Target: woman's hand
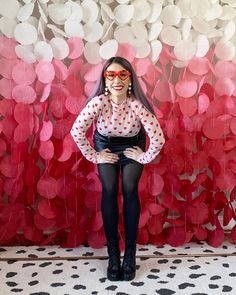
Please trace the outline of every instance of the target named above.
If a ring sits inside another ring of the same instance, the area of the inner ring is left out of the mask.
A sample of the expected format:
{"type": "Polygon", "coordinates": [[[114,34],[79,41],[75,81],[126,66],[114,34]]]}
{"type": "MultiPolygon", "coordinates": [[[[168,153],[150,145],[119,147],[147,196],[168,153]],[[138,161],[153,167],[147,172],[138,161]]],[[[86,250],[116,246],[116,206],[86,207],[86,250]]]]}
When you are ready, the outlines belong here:
{"type": "Polygon", "coordinates": [[[132,148],[128,148],[124,150],[123,154],[128,158],[130,158],[136,161],[138,160],[140,156],[143,152],[143,151],[139,146],[135,146],[132,148]]]}
{"type": "Polygon", "coordinates": [[[110,153],[112,152],[107,148],[99,152],[98,161],[99,165],[101,163],[115,163],[119,158],[120,157],[116,154],[114,153],[110,153]]]}

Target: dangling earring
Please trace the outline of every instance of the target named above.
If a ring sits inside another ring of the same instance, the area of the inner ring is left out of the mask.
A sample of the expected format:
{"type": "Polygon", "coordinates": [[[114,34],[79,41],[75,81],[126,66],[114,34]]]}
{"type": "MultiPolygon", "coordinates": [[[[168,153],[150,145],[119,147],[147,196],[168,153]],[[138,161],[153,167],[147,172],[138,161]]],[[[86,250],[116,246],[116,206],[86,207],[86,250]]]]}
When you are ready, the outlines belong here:
{"type": "Polygon", "coordinates": [[[131,81],[128,86],[128,95],[131,96],[131,92],[132,86],[131,81]]]}
{"type": "Polygon", "coordinates": [[[105,85],[105,90],[104,93],[106,97],[108,94],[108,87],[109,86],[105,85]]]}

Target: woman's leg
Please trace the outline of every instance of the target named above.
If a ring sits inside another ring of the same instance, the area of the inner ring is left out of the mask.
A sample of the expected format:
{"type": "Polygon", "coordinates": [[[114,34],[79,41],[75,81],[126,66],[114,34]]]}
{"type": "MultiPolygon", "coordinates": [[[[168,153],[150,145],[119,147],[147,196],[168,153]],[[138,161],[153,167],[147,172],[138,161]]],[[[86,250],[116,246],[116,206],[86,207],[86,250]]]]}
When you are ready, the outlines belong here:
{"type": "Polygon", "coordinates": [[[142,174],[143,169],[143,165],[137,162],[133,162],[122,166],[122,185],[124,201],[123,204],[123,209],[125,232],[125,251],[123,263],[122,268],[122,276],[123,280],[131,280],[135,277],[136,265],[135,261],[136,251],[136,241],[137,237],[139,220],[140,212],[140,204],[138,192],[138,186],[140,178],[142,174]]]}
{"type": "Polygon", "coordinates": [[[119,216],[118,201],[119,176],[119,165],[104,163],[106,164],[98,164],[98,170],[100,179],[102,186],[102,194],[101,207],[105,233],[107,240],[112,239],[117,237],[118,229],[118,220],[119,216]]]}
{"type": "Polygon", "coordinates": [[[138,192],[138,186],[139,182],[143,169],[143,165],[137,162],[133,162],[135,163],[130,163],[122,166],[122,187],[124,200],[123,205],[124,224],[125,228],[125,236],[126,240],[129,240],[133,242],[136,241],[138,227],[140,212],[140,204],[138,192]]]}
{"type": "Polygon", "coordinates": [[[104,163],[106,164],[98,164],[98,170],[102,187],[102,198],[101,207],[105,234],[107,241],[107,247],[109,258],[108,266],[107,271],[107,276],[109,280],[114,281],[120,280],[121,275],[120,256],[119,242],[118,233],[118,227],[119,213],[118,202],[119,176],[119,165],[104,163]]]}

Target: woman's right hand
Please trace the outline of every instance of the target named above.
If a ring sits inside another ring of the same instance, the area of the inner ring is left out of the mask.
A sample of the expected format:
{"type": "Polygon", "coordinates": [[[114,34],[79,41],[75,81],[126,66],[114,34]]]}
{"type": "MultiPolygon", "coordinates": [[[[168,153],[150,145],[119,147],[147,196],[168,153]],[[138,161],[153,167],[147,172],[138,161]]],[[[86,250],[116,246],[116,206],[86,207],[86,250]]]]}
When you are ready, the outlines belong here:
{"type": "Polygon", "coordinates": [[[119,156],[117,154],[113,153],[107,148],[99,152],[98,161],[99,165],[101,163],[114,163],[119,160],[119,156]]]}

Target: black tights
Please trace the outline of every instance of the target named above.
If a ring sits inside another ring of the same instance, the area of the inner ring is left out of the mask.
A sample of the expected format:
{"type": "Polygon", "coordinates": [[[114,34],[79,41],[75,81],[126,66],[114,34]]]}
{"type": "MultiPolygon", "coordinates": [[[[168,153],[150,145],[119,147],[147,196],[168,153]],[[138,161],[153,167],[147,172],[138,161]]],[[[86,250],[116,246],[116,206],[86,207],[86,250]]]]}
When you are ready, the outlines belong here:
{"type": "Polygon", "coordinates": [[[125,236],[126,240],[135,241],[137,236],[139,219],[140,211],[140,205],[138,193],[138,185],[143,169],[143,165],[137,162],[131,163],[119,166],[120,165],[108,164],[98,164],[98,170],[102,186],[102,200],[101,207],[104,227],[106,238],[107,240],[112,239],[117,237],[118,233],[118,226],[119,212],[118,203],[117,196],[118,198],[119,181],[120,167],[121,167],[122,177],[123,205],[123,211],[125,232],[125,236]]]}

